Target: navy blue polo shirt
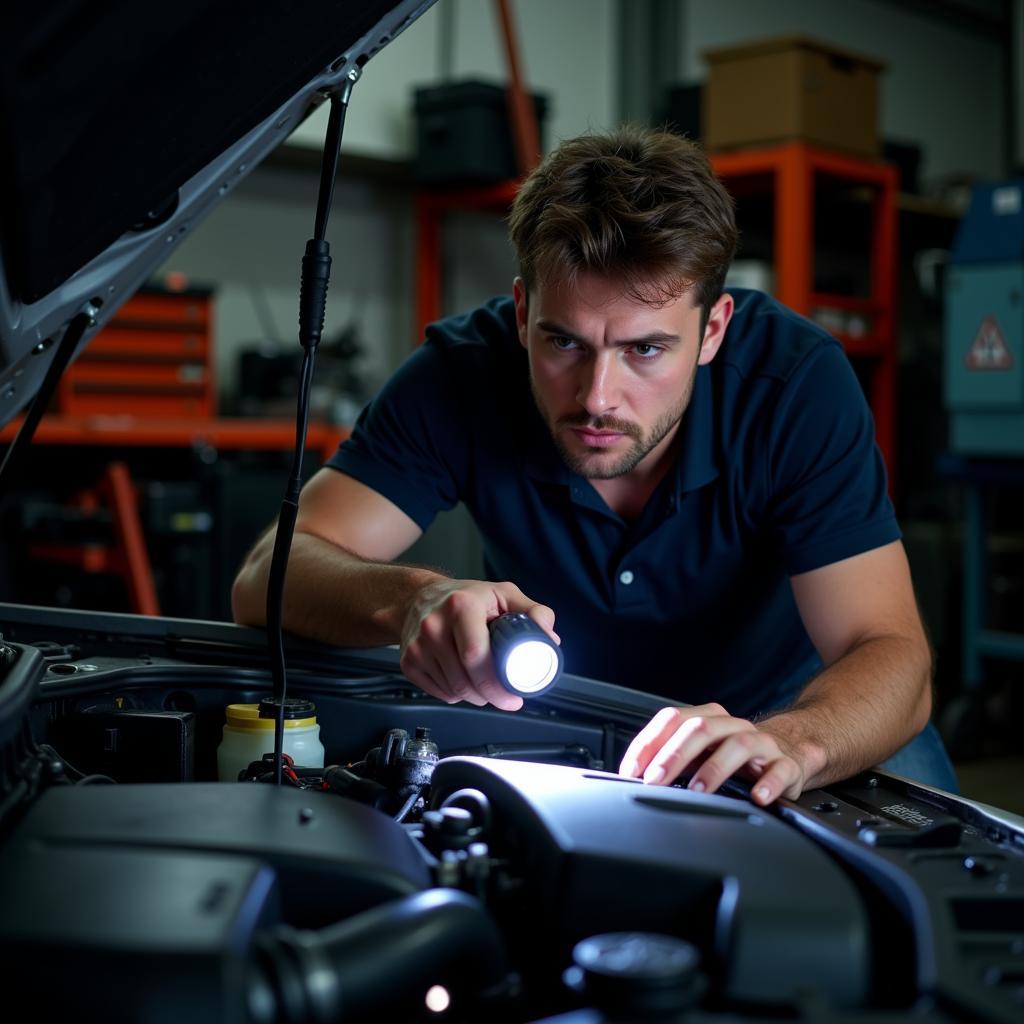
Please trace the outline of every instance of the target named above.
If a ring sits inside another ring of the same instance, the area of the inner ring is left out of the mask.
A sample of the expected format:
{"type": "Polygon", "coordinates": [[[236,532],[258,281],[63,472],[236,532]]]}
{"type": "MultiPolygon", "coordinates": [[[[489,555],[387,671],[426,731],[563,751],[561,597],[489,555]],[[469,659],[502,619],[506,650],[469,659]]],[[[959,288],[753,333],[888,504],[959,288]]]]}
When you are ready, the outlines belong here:
{"type": "Polygon", "coordinates": [[[692,399],[681,423],[677,462],[655,491],[639,519],[629,523],[610,509],[588,481],[565,467],[531,396],[526,352],[518,342],[512,299],[496,298],[472,312],[430,325],[426,338],[361,415],[352,433],[328,463],[381,493],[426,530],[437,512],[464,501],[480,530],[488,579],[514,581],[529,597],[553,607],[568,671],[695,703],[718,700],[734,715],[747,716],[788,703],[821,665],[798,615],[788,578],[899,539],[869,408],[842,347],[826,332],[759,292],[734,290],[735,312],[718,355],[697,373],[692,399]]]}

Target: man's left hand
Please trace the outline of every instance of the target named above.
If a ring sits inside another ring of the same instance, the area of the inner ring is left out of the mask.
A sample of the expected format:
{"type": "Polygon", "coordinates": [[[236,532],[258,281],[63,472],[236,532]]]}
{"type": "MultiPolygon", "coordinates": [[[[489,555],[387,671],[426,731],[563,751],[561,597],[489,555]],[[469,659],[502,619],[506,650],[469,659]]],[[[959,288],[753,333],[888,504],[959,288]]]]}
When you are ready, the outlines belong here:
{"type": "Polygon", "coordinates": [[[712,703],[688,708],[672,707],[662,709],[630,744],[619,768],[619,774],[642,779],[645,783],[668,785],[689,768],[694,770],[687,788],[699,792],[715,792],[724,781],[737,772],[754,782],[751,795],[754,801],[763,807],[782,795],[792,800],[799,796],[805,784],[805,771],[780,739],[749,721],[731,716],[721,705],[712,703]]]}

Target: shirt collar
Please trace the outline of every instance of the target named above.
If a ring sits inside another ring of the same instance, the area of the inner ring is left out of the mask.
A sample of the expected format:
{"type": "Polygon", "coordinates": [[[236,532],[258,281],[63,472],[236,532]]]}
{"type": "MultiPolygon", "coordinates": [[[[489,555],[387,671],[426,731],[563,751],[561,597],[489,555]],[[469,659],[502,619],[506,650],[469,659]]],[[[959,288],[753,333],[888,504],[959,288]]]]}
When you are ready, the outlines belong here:
{"type": "MultiPolygon", "coordinates": [[[[719,471],[715,459],[714,402],[710,366],[698,367],[691,400],[679,427],[674,493],[678,499],[686,492],[698,489],[716,478],[719,471]]],[[[566,467],[553,442],[548,428],[538,410],[532,395],[527,387],[527,404],[528,442],[523,455],[525,471],[535,479],[569,485],[582,479],[566,467]]]]}
{"type": "Polygon", "coordinates": [[[710,365],[698,367],[691,400],[680,425],[680,431],[676,469],[677,495],[703,487],[718,476],[718,469],[715,457],[715,444],[714,397],[710,365]]]}

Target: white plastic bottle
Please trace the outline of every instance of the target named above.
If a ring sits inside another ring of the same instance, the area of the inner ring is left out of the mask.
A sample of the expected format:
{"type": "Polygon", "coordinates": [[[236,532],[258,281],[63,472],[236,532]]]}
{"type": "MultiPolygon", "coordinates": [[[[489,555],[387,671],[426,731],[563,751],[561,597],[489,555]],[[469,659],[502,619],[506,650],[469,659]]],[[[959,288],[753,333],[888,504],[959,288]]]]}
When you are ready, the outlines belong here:
{"type": "MultiPolygon", "coordinates": [[[[218,778],[222,781],[236,781],[251,762],[260,760],[264,754],[273,752],[275,718],[261,718],[259,714],[260,704],[232,704],[227,706],[222,741],[217,750],[218,778]]],[[[325,751],[321,741],[313,702],[299,698],[287,698],[285,708],[283,751],[292,757],[296,767],[324,767],[325,751]]]]}

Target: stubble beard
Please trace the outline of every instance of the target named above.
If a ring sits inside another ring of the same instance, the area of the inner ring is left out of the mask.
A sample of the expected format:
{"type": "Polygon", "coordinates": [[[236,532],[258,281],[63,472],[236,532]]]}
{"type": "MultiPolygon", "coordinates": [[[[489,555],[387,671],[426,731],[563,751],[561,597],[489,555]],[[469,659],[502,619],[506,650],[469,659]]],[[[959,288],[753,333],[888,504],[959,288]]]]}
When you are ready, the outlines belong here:
{"type": "Polygon", "coordinates": [[[612,417],[592,417],[585,411],[562,417],[553,423],[542,401],[531,374],[531,387],[536,405],[548,427],[557,450],[567,467],[573,472],[587,479],[607,480],[623,476],[631,472],[679,423],[691,399],[696,368],[678,405],[660,417],[646,434],[638,424],[612,417]],[[600,451],[581,455],[569,449],[562,439],[562,429],[574,427],[585,427],[597,430],[615,431],[631,438],[633,443],[613,464],[603,464],[602,459],[606,457],[600,451]]]}

